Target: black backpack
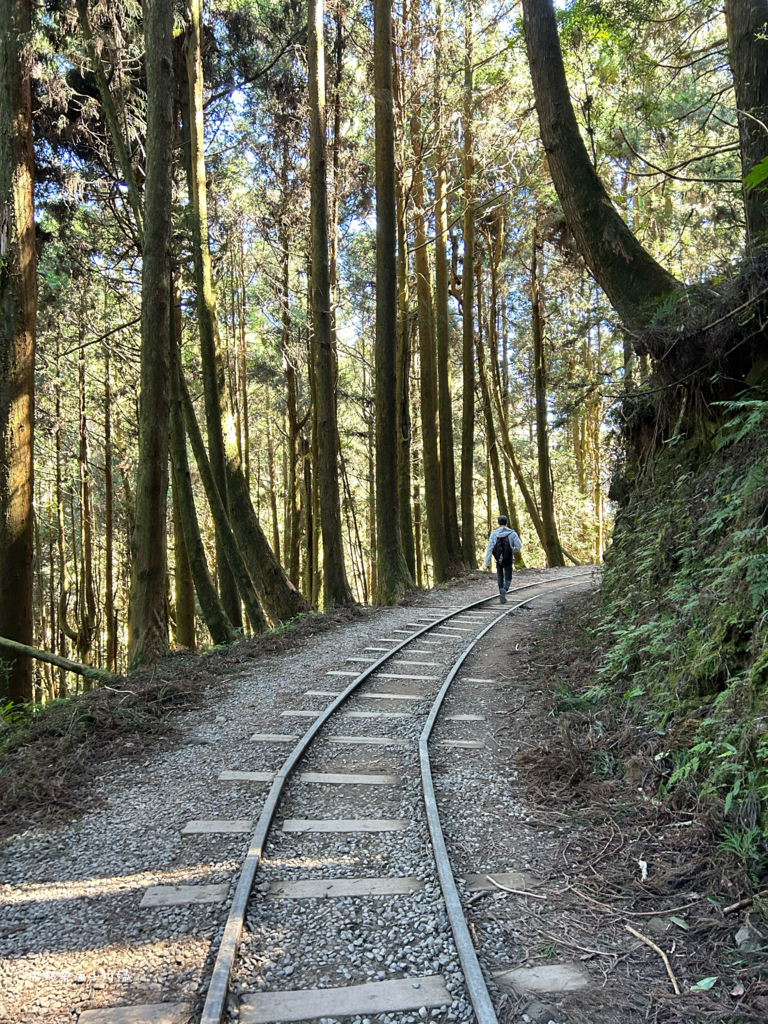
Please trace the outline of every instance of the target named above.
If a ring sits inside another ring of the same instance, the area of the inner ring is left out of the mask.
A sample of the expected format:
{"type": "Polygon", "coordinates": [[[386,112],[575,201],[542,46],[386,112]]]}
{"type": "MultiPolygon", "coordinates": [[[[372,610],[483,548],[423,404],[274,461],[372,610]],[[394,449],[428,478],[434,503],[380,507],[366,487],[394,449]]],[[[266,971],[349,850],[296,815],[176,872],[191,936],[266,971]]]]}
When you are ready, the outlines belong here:
{"type": "Polygon", "coordinates": [[[505,566],[512,564],[514,557],[514,552],[510,543],[510,534],[503,534],[497,538],[493,548],[492,553],[498,565],[505,566]]]}

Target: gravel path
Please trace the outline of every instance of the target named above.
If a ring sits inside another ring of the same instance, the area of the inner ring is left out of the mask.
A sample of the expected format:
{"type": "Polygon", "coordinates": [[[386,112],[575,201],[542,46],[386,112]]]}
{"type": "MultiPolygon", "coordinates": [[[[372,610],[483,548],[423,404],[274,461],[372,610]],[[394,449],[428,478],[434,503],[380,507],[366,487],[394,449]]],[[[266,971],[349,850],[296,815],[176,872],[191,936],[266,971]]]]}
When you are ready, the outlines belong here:
{"type": "MultiPolygon", "coordinates": [[[[463,605],[496,592],[491,577],[454,590],[429,592],[411,607],[371,611],[363,621],[319,637],[310,649],[265,656],[228,680],[226,694],[211,688],[205,707],[178,719],[186,738],[176,749],[151,757],[142,765],[118,760],[105,764],[100,783],[109,805],[52,830],[34,828],[5,842],[0,855],[2,914],[0,921],[0,1019],[3,1024],[73,1021],[86,1008],[184,1000],[199,1003],[230,902],[153,908],[139,906],[147,886],[234,882],[249,835],[181,835],[188,820],[257,818],[267,788],[262,783],[217,782],[221,770],[277,770],[291,745],[251,742],[254,732],[302,733],[310,720],[283,716],[283,710],[324,708],[329,698],[304,696],[307,689],[340,691],[350,678],[326,675],[328,671],[357,669],[360,663],[343,664],[347,657],[377,656],[363,650],[414,621],[414,612],[463,605]]],[[[416,874],[425,884],[424,891],[406,896],[284,901],[255,892],[233,991],[296,987],[297,964],[301,966],[301,984],[328,986],[439,972],[446,974],[454,1000],[444,1011],[387,1015],[383,1020],[405,1022],[423,1019],[471,1020],[456,955],[426,851],[427,833],[420,805],[416,744],[429,704],[412,701],[408,718],[339,718],[328,725],[327,734],[407,737],[408,747],[342,747],[321,737],[300,770],[390,772],[403,776],[401,787],[323,786],[291,782],[276,824],[290,817],[391,817],[411,820],[410,828],[395,833],[299,836],[275,831],[257,880],[261,887],[275,879],[416,874]]],[[[476,763],[477,751],[445,750],[444,763],[462,772],[476,763]]],[[[443,642],[432,660],[451,661],[472,634],[459,634],[443,642]]],[[[389,680],[387,690],[433,693],[437,682],[389,680]]],[[[445,723],[445,736],[474,736],[480,723],[445,723]]],[[[551,571],[531,570],[518,574],[515,585],[553,577],[551,571]]],[[[441,669],[402,667],[402,674],[440,675],[441,669]]],[[[394,702],[368,700],[364,706],[391,712],[394,702]]],[[[474,711],[462,698],[455,711],[474,711]]]]}

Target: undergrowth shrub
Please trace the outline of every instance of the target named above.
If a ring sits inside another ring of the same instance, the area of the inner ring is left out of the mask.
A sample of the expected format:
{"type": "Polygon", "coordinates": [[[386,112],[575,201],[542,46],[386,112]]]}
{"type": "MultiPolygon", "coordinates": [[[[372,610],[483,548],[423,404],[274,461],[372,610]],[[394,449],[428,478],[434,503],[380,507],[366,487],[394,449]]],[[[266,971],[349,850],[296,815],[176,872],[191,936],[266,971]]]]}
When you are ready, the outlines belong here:
{"type": "Polygon", "coordinates": [[[600,673],[602,683],[629,702],[637,716],[657,729],[665,748],[656,757],[668,769],[661,785],[667,790],[684,789],[714,805],[733,827],[768,830],[768,401],[729,402],[725,424],[716,440],[674,438],[652,457],[642,478],[635,479],[616,518],[612,545],[606,555],[600,626],[604,652],[600,673]]]}

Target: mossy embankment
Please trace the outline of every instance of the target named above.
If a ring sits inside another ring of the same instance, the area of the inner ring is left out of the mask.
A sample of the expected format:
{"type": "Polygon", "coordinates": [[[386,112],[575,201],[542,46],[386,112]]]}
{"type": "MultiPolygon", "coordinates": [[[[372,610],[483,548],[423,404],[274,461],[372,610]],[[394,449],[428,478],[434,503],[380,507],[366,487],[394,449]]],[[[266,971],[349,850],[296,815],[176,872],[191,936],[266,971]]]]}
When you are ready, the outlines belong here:
{"type": "Polygon", "coordinates": [[[766,312],[768,262],[764,259],[727,285],[715,306],[705,297],[697,308],[690,295],[668,311],[666,322],[651,328],[635,347],[654,358],[654,371],[643,387],[628,395],[621,412],[620,462],[613,488],[617,510],[613,540],[605,559],[598,630],[602,651],[594,695],[610,696],[659,737],[655,755],[661,789],[709,806],[726,830],[750,834],[755,843],[768,832],[768,402],[766,312]]]}

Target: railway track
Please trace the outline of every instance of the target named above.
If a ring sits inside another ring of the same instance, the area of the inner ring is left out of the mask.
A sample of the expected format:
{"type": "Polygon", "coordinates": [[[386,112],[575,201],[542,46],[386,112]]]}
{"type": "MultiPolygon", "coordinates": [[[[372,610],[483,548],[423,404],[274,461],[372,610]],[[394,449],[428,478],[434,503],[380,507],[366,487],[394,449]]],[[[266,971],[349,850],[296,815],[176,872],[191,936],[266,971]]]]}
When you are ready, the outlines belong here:
{"type": "MultiPolygon", "coordinates": [[[[348,683],[342,690],[307,690],[308,705],[332,698],[326,707],[288,708],[280,716],[292,725],[310,717],[313,724],[301,735],[285,732],[253,734],[253,744],[289,746],[290,751],[277,772],[224,770],[218,783],[271,784],[240,870],[207,991],[200,1024],[216,1024],[234,1017],[247,1024],[347,1017],[359,1020],[415,1020],[497,1022],[493,1001],[464,916],[461,895],[449,863],[432,776],[428,746],[447,693],[476,647],[500,621],[544,597],[589,582],[592,570],[584,570],[511,589],[506,607],[488,598],[456,608],[415,609],[404,630],[393,629],[328,677],[348,683]],[[279,968],[258,950],[262,926],[284,932],[283,946],[300,951],[318,934],[326,935],[329,951],[324,961],[294,954],[279,968]],[[408,920],[407,901],[420,901],[418,936],[398,935],[398,921],[408,920]],[[428,969],[414,976],[413,969],[425,956],[412,954],[416,937],[436,953],[428,969]],[[383,809],[403,816],[377,817],[359,814],[383,809]],[[340,767],[346,771],[296,771],[300,767],[340,767]],[[328,970],[335,970],[347,984],[333,984],[328,970]],[[264,850],[269,836],[269,870],[265,871],[264,850]],[[387,948],[387,933],[398,947],[391,955],[387,948]],[[344,733],[334,727],[342,718],[344,733]],[[340,807],[345,817],[332,817],[340,807]]],[[[80,1024],[175,1024],[190,1020],[190,1004],[160,1004],[84,1011],[80,1024]]],[[[485,744],[472,736],[473,722],[482,722],[482,716],[466,713],[446,717],[459,737],[438,741],[457,753],[485,744]]],[[[157,886],[145,896],[148,906],[196,898],[196,893],[157,886]]],[[[243,831],[243,822],[191,821],[185,833],[243,831]]]]}

